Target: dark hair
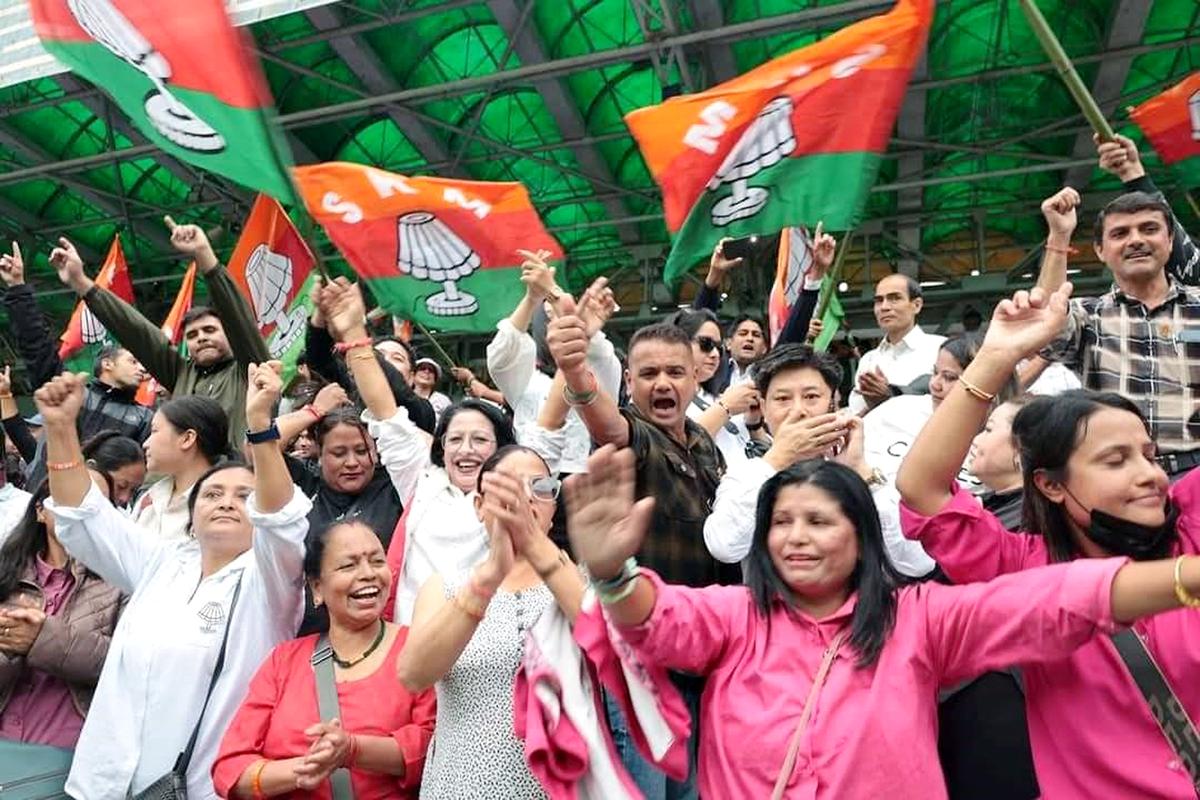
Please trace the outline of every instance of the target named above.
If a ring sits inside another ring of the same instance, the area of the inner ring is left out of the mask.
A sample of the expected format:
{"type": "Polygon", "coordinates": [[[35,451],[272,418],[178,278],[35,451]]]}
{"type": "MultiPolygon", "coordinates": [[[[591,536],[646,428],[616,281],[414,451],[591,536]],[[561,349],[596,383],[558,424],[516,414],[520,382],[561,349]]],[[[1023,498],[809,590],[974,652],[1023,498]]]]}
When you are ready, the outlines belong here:
{"type": "MultiPolygon", "coordinates": [[[[321,565],[328,542],[333,532],[339,528],[355,526],[364,528],[378,538],[379,534],[362,519],[353,517],[333,519],[314,529],[310,530],[305,539],[305,550],[303,562],[303,573],[308,582],[320,577],[321,565]]],[[[305,622],[307,632],[327,633],[331,627],[327,605],[313,606],[310,619],[305,622]]],[[[399,580],[400,575],[393,575],[393,582],[399,580]]],[[[310,592],[312,587],[306,587],[310,592]]]]}
{"type": "Polygon", "coordinates": [[[768,327],[760,317],[752,314],[743,313],[732,321],[726,328],[726,338],[732,338],[738,327],[747,322],[753,322],[758,326],[765,339],[768,335],[768,327]]]}
{"type": "Polygon", "coordinates": [[[203,485],[214,475],[220,472],[231,469],[243,469],[252,470],[251,466],[239,458],[223,458],[212,465],[199,477],[189,492],[187,501],[188,519],[188,531],[190,532],[192,528],[194,508],[203,485]]]}
{"type": "Polygon", "coordinates": [[[93,376],[98,378],[101,374],[103,370],[103,362],[117,358],[122,351],[127,349],[115,343],[109,343],[102,346],[95,356],[93,363],[93,376]]]}
{"type": "Polygon", "coordinates": [[[745,563],[747,586],[761,615],[768,619],[773,604],[780,601],[790,613],[796,609],[796,596],[775,570],[767,542],[775,504],[782,489],[790,485],[811,484],[827,493],[837,501],[843,514],[854,524],[859,552],[858,563],[849,578],[849,590],[858,594],[852,617],[849,643],[858,653],[858,665],[865,668],[875,664],[894,626],[896,610],[896,590],[908,582],[893,566],[886,552],[879,517],[869,489],[864,481],[851,469],[835,462],[815,459],[800,462],[775,475],[765,483],[759,493],[752,547],[745,563]]]}
{"type": "Polygon", "coordinates": [[[923,297],[923,289],[917,279],[909,275],[897,272],[885,276],[879,281],[892,277],[900,277],[904,280],[908,297],[911,300],[919,299],[923,297]]]}
{"type": "Polygon", "coordinates": [[[1061,504],[1052,502],[1038,490],[1033,478],[1040,472],[1057,481],[1065,481],[1067,477],[1067,464],[1072,454],[1086,437],[1088,420],[1096,413],[1107,408],[1125,411],[1136,415],[1150,434],[1150,428],[1139,408],[1130,400],[1115,392],[1096,392],[1082,389],[1067,391],[1055,396],[1040,396],[1027,403],[1014,416],[1012,430],[1020,455],[1024,485],[1023,520],[1025,528],[1044,537],[1052,561],[1066,561],[1078,556],[1078,549],[1072,537],[1065,512],[1061,504]]]}
{"type": "Polygon", "coordinates": [[[45,524],[37,520],[37,511],[49,495],[49,482],[44,478],[33,491],[23,514],[0,548],[0,601],[7,600],[15,590],[25,570],[37,555],[48,549],[48,531],[45,524]]]}
{"type": "Polygon", "coordinates": [[[798,344],[787,344],[774,348],[754,365],[753,374],[756,387],[760,393],[765,396],[773,379],[782,372],[795,369],[808,368],[816,370],[832,392],[836,392],[843,378],[843,369],[836,359],[824,352],[818,352],[808,345],[798,344]]]}
{"type": "Polygon", "coordinates": [[[211,307],[203,305],[197,305],[189,309],[184,315],[182,319],[180,329],[184,330],[195,321],[203,317],[210,316],[216,319],[220,322],[220,317],[216,310],[211,307]]]}
{"type": "Polygon", "coordinates": [[[165,402],[158,410],[177,431],[184,432],[192,429],[196,434],[197,449],[210,465],[216,464],[218,460],[229,455],[228,448],[228,421],[224,411],[216,401],[210,398],[196,395],[184,395],[165,402]]]}
{"type": "MultiPolygon", "coordinates": [[[[977,334],[965,333],[952,336],[946,339],[939,348],[939,352],[947,352],[959,365],[962,370],[966,369],[977,355],[981,345],[981,339],[977,334]]],[[[1014,372],[996,394],[995,404],[1000,405],[1017,396],[1020,392],[1020,386],[1018,376],[1014,372]]],[[[927,384],[921,393],[928,393],[927,384]]]]}
{"type": "Polygon", "coordinates": [[[520,452],[531,454],[537,457],[544,467],[549,475],[553,475],[548,464],[543,456],[532,448],[518,444],[510,444],[498,448],[481,466],[477,480],[476,491],[482,494],[482,482],[484,475],[496,469],[503,460],[512,454],[520,452]]]}
{"type": "Polygon", "coordinates": [[[415,363],[417,358],[411,344],[393,335],[386,335],[373,338],[374,346],[386,342],[393,342],[401,346],[404,350],[407,356],[410,368],[415,368],[415,363]]]}
{"type": "Polygon", "coordinates": [[[702,389],[712,395],[718,395],[727,387],[729,376],[728,359],[721,331],[721,323],[713,311],[705,309],[680,309],[668,318],[668,323],[677,326],[685,332],[690,340],[694,340],[703,324],[712,322],[718,330],[717,346],[719,355],[718,367],[712,376],[700,385],[702,389]]]}
{"type": "Polygon", "coordinates": [[[316,424],[313,437],[319,448],[323,446],[324,439],[333,429],[340,425],[348,425],[360,431],[365,433],[367,429],[366,424],[362,421],[360,413],[357,407],[346,405],[334,409],[327,414],[316,424]]]}
{"type": "Polygon", "coordinates": [[[448,427],[455,416],[464,411],[475,411],[484,415],[493,426],[497,450],[516,443],[516,438],[511,422],[500,409],[488,402],[473,398],[469,398],[457,402],[447,408],[442,414],[434,431],[430,455],[431,461],[435,466],[445,467],[444,448],[442,440],[448,427]]]}
{"type": "Polygon", "coordinates": [[[295,384],[287,394],[294,402],[295,408],[299,409],[310,404],[314,401],[316,396],[327,383],[320,380],[310,380],[306,381],[301,381],[295,384]]]}
{"type": "Polygon", "coordinates": [[[112,430],[106,430],[93,435],[82,447],[82,454],[87,464],[102,472],[111,473],[130,464],[145,464],[145,454],[141,445],[135,440],[112,430]]]}
{"type": "Polygon", "coordinates": [[[676,325],[664,322],[651,324],[638,329],[630,339],[627,349],[627,360],[638,344],[648,341],[656,341],[665,343],[683,345],[691,355],[691,337],[682,329],[676,325]]]}
{"type": "Polygon", "coordinates": [[[1098,245],[1103,242],[1105,223],[1108,214],[1131,214],[1142,211],[1157,211],[1163,215],[1169,236],[1174,236],[1175,218],[1170,207],[1163,199],[1142,191],[1135,191],[1123,194],[1115,198],[1108,203],[1098,212],[1093,232],[1094,244],[1098,245]]]}

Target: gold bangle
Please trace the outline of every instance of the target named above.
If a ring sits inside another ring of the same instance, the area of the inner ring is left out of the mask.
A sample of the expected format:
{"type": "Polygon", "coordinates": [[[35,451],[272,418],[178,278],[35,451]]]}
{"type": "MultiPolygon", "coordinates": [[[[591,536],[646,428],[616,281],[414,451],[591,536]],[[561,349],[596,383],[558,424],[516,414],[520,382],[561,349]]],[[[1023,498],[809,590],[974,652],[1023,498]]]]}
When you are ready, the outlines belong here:
{"type": "Polygon", "coordinates": [[[251,784],[251,792],[252,796],[255,800],[259,800],[265,796],[262,790],[261,780],[263,772],[269,761],[264,758],[259,760],[255,766],[255,770],[252,775],[251,784]]]}
{"type": "Polygon", "coordinates": [[[986,392],[968,380],[961,374],[958,379],[958,383],[962,386],[967,393],[983,402],[990,403],[995,400],[995,394],[986,392]]]}
{"type": "Polygon", "coordinates": [[[1200,598],[1189,592],[1183,584],[1181,571],[1183,563],[1188,556],[1181,555],[1175,560],[1174,569],[1174,586],[1175,594],[1181,605],[1190,608],[1200,608],[1200,598]]]}

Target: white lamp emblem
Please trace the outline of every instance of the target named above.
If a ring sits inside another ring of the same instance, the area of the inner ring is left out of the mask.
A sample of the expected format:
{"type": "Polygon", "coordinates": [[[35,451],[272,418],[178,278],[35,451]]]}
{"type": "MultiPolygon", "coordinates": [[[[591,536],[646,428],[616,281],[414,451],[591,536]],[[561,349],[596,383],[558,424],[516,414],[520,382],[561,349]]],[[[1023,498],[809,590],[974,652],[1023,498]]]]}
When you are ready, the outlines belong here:
{"type": "Polygon", "coordinates": [[[81,338],[84,344],[94,344],[105,340],[107,336],[107,329],[85,304],[80,319],[81,338]]]}
{"type": "Polygon", "coordinates": [[[714,226],[725,226],[737,220],[749,218],[760,212],[770,198],[768,188],[748,186],[748,181],[760,172],[777,163],[790,154],[797,147],[791,120],[794,106],[790,97],[782,96],[771,100],[747,128],[708,184],[708,190],[717,190],[724,184],[731,184],[732,194],[718,200],[712,208],[711,217],[714,226]]]}
{"type": "Polygon", "coordinates": [[[417,279],[440,283],[443,290],[425,298],[426,309],[432,314],[440,316],[465,316],[475,313],[480,306],[474,296],[459,289],[456,282],[475,272],[481,265],[480,255],[431,212],[419,211],[402,215],[398,221],[398,248],[397,263],[400,271],[417,279]]]}
{"type": "Polygon", "coordinates": [[[267,345],[273,358],[281,357],[305,330],[306,309],[300,304],[289,314],[287,310],[288,299],[292,292],[294,281],[294,267],[291,259],[285,255],[271,250],[266,244],[260,244],[255,248],[247,262],[245,274],[260,329],[272,324],[277,325],[267,345]]]}
{"type": "Polygon", "coordinates": [[[144,108],[150,121],[162,136],[182,147],[204,153],[214,153],[225,149],[225,140],[216,131],[173,95],[168,88],[167,82],[172,76],[171,65],[133,24],[108,0],[67,0],[68,8],[84,30],[95,40],[111,52],[146,75],[156,88],[145,99],[144,108]]]}

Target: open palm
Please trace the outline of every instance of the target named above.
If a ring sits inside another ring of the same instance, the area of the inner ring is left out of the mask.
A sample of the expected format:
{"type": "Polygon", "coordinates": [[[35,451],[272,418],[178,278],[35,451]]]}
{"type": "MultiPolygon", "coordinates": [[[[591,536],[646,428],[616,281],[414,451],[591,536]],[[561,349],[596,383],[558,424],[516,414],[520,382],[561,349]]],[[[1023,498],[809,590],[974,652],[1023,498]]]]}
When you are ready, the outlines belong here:
{"type": "Polygon", "coordinates": [[[612,445],[606,445],[589,457],[587,472],[572,476],[567,483],[568,529],[574,554],[586,566],[593,577],[601,579],[611,578],[620,572],[626,560],[639,550],[649,525],[654,503],[651,497],[634,502],[635,459],[631,449],[618,450],[612,445]]]}

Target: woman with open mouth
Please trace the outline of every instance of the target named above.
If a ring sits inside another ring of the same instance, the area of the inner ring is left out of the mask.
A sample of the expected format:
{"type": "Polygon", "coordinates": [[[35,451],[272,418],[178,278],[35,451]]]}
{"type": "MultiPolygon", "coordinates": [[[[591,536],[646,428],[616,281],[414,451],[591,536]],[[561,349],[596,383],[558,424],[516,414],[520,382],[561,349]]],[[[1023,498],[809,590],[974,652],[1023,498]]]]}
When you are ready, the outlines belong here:
{"type": "Polygon", "coordinates": [[[415,426],[404,409],[398,406],[372,348],[364,324],[365,312],[359,287],[341,279],[323,287],[319,300],[327,327],[345,353],[346,361],[367,411],[362,417],[378,447],[378,455],[405,510],[394,533],[375,530],[386,542],[389,535],[388,563],[398,577],[393,588],[395,622],[408,625],[419,587],[434,573],[457,575],[470,568],[487,553],[487,536],[474,510],[473,496],[482,465],[498,448],[515,443],[512,427],[498,408],[477,400],[465,400],[451,406],[442,415],[432,437],[415,426]]]}
{"type": "Polygon", "coordinates": [[[225,735],[214,769],[214,782],[221,797],[327,797],[328,780],[336,770],[345,769],[356,799],[416,797],[434,724],[436,699],[433,690],[411,693],[395,684],[396,660],[405,644],[407,630],[382,619],[392,580],[384,549],[372,528],[353,520],[333,523],[309,535],[304,570],[319,612],[318,632],[280,645],[270,654],[250,684],[246,696],[225,735]],[[329,679],[335,687],[339,717],[335,720],[321,719],[318,682],[329,679]],[[323,657],[333,665],[318,675],[312,660],[323,657]]]}

